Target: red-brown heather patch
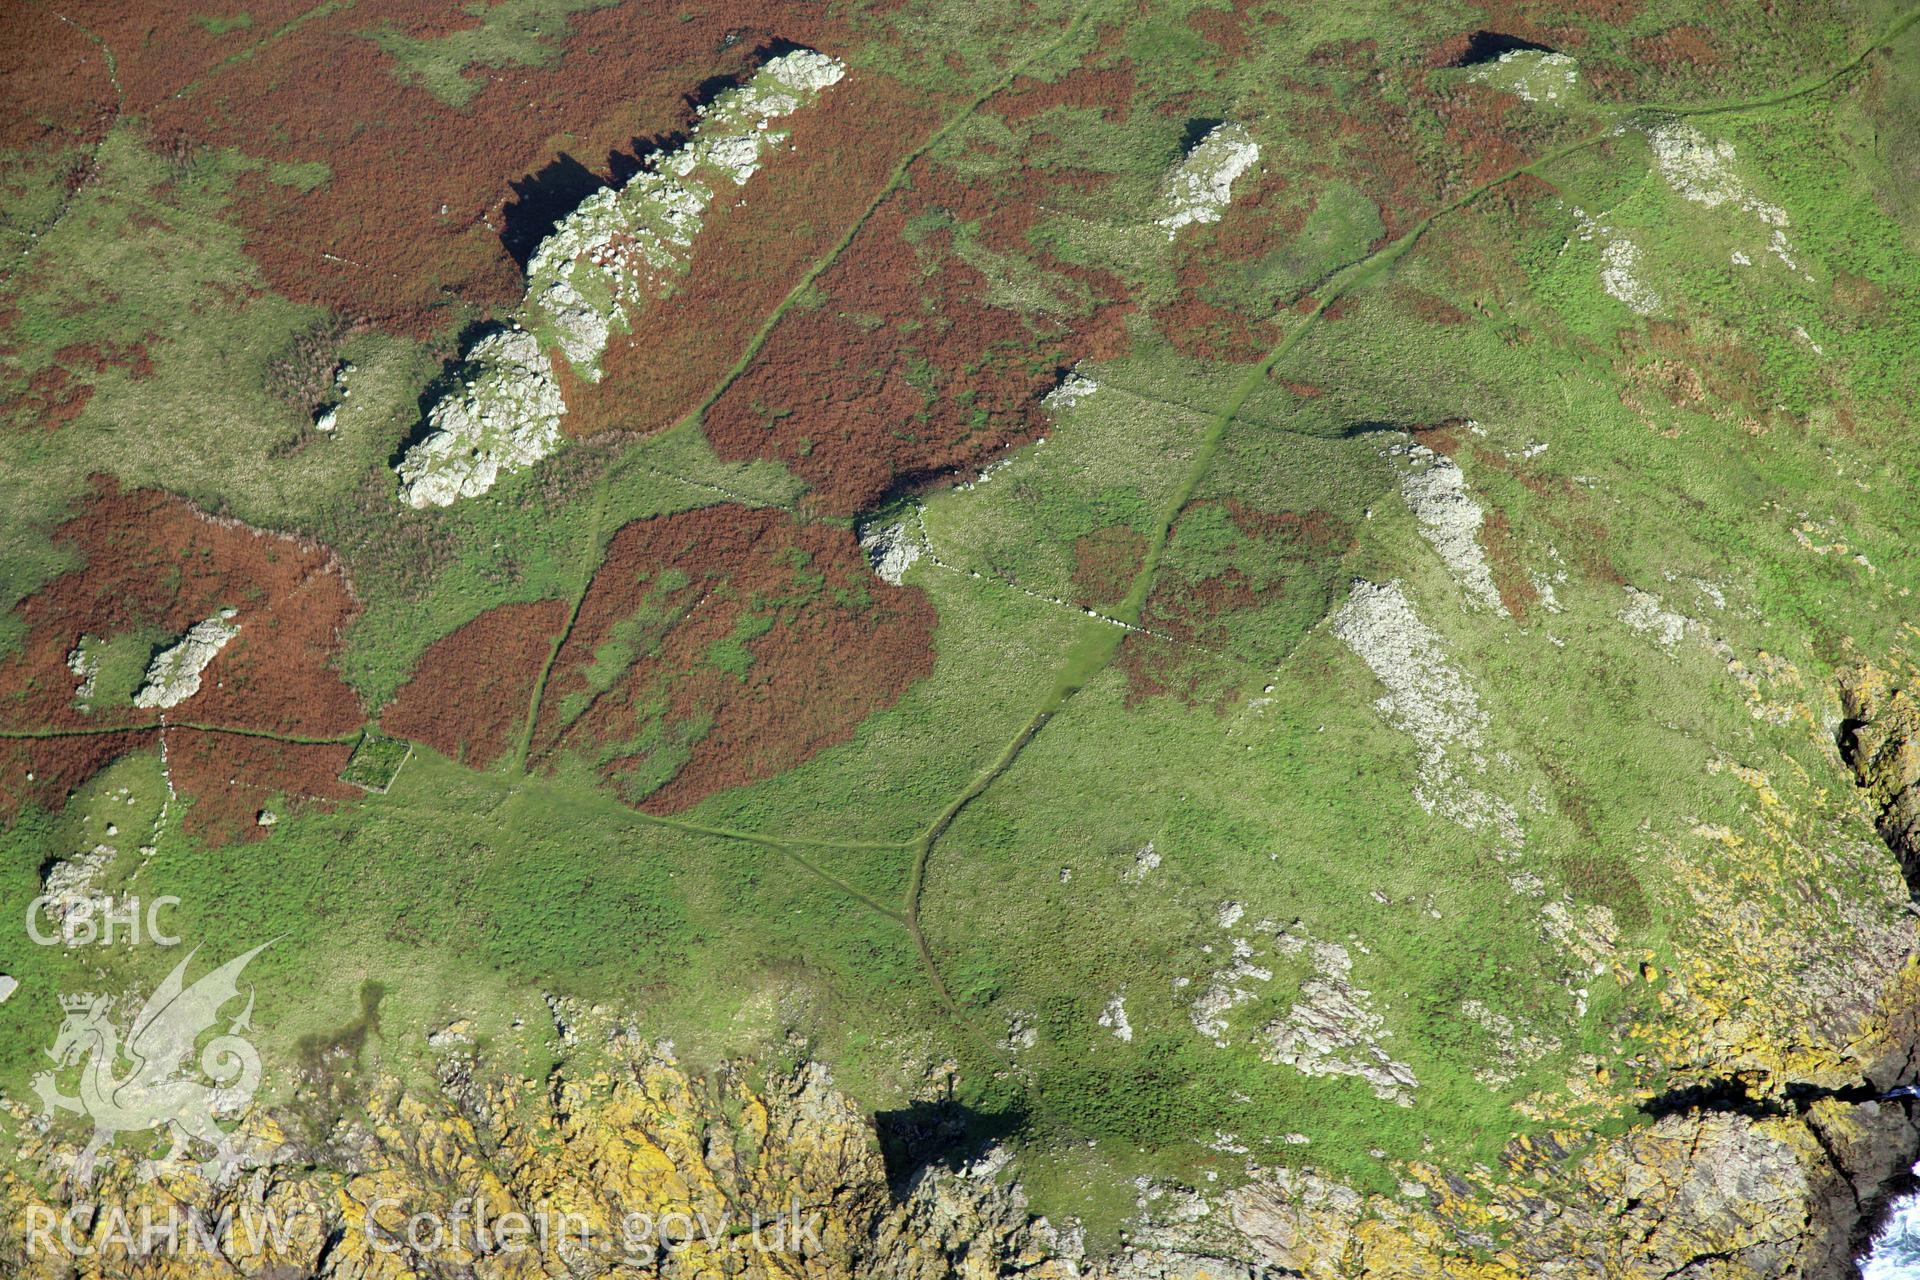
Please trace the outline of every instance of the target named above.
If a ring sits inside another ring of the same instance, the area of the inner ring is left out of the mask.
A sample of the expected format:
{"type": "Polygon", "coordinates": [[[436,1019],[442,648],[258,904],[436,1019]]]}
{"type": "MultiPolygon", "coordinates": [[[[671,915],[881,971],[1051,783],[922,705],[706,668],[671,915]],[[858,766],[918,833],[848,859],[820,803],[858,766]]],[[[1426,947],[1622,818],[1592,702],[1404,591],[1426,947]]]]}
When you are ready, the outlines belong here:
{"type": "Polygon", "coordinates": [[[1448,153],[1465,163],[1464,184],[1449,183],[1444,189],[1450,195],[1456,185],[1475,186],[1527,163],[1532,158],[1521,144],[1521,136],[1508,118],[1521,105],[1516,97],[1481,84],[1466,84],[1443,91],[1427,90],[1417,97],[1441,122],[1448,153]]]}
{"type": "MultiPolygon", "coordinates": [[[[200,692],[167,713],[167,720],[305,737],[346,735],[362,722],[356,697],[327,661],[358,607],[338,562],[323,547],[208,516],[177,497],[150,489],[123,493],[102,477],[80,511],[55,532],[55,542],[72,548],[81,565],[49,582],[22,602],[16,612],[26,630],[21,649],[0,659],[0,723],[21,728],[79,728],[152,723],[154,715],[128,706],[81,711],[73,705],[75,682],[66,658],[83,635],[106,639],[142,627],[175,636],[224,608],[235,608],[240,631],[208,668],[200,692]]],[[[36,770],[26,796],[50,808],[60,807],[84,765],[105,763],[96,753],[36,770]]],[[[287,788],[306,795],[339,796],[332,774],[301,773],[287,788]]],[[[57,739],[61,751],[94,752],[91,739],[57,739]]],[[[280,779],[302,759],[315,766],[310,753],[289,752],[280,779]]]]}
{"type": "Polygon", "coordinates": [[[1283,380],[1278,384],[1292,394],[1301,398],[1310,399],[1319,397],[1325,393],[1325,389],[1318,385],[1304,382],[1288,380],[1283,380]]]}
{"type": "MultiPolygon", "coordinates": [[[[1530,288],[1524,269],[1510,251],[1510,246],[1542,234],[1564,217],[1565,206],[1554,187],[1526,173],[1497,186],[1450,217],[1452,233],[1444,242],[1426,241],[1413,250],[1423,266],[1449,285],[1449,291],[1466,298],[1489,294],[1496,300],[1513,298],[1530,288]]],[[[1409,295],[1395,292],[1394,301],[1440,324],[1449,322],[1444,301],[1431,308],[1414,301],[1409,295]]],[[[1532,340],[1525,329],[1508,339],[1522,343],[1532,340]]],[[[1474,313],[1462,309],[1458,313],[1471,320],[1474,313]]]]}
{"type": "Polygon", "coordinates": [[[716,791],[771,777],[852,736],[862,719],[894,703],[909,685],[932,672],[934,611],[920,589],[888,586],[873,576],[851,532],[844,527],[799,523],[781,511],[725,505],[632,522],[614,536],[559,656],[543,700],[535,747],[537,757],[580,756],[599,768],[628,801],[658,814],[681,811],[716,791]],[[622,746],[648,730],[691,747],[685,759],[657,789],[629,786],[622,777],[652,763],[622,746]],[[647,621],[625,672],[601,673],[602,693],[588,683],[588,668],[643,608],[647,621]],[[713,662],[714,647],[740,634],[752,659],[743,676],[713,662]],[[772,625],[739,630],[751,618],[772,625]]]}
{"type": "Polygon", "coordinates": [[[25,429],[39,428],[51,430],[62,427],[76,419],[85,408],[94,391],[93,385],[79,381],[64,367],[49,365],[31,376],[22,390],[0,400],[0,422],[9,427],[25,429]]]}
{"type": "Polygon", "coordinates": [[[53,362],[35,371],[10,395],[0,396],[0,428],[57,430],[78,418],[96,390],[92,381],[109,369],[122,369],[137,382],[153,375],[154,365],[146,346],[151,336],[130,344],[99,343],[71,344],[53,353],[53,362]]]}
{"type": "Polygon", "coordinates": [[[416,664],[413,674],[381,715],[381,727],[390,734],[425,742],[443,754],[479,769],[488,766],[513,744],[527,714],[533,687],[567,618],[568,603],[558,599],[503,605],[488,610],[428,647],[416,664]]]}
{"type": "Polygon", "coordinates": [[[1524,620],[1531,606],[1539,601],[1539,593],[1530,580],[1521,555],[1519,544],[1507,515],[1499,509],[1487,511],[1481,527],[1481,542],[1487,554],[1492,577],[1501,600],[1508,613],[1517,620],[1524,620]]]}
{"type": "Polygon", "coordinates": [[[811,265],[826,253],[882,188],[902,152],[919,142],[937,123],[934,105],[885,76],[851,75],[783,123],[795,151],[776,151],[738,196],[745,204],[717,201],[691,248],[691,270],[673,297],[651,304],[634,319],[632,333],[614,337],[602,361],[603,379],[598,385],[576,380],[568,384],[566,430],[579,436],[611,429],[654,431],[673,424],[695,410],[723,379],[773,311],[811,265]]]}
{"type": "Polygon", "coordinates": [[[1096,68],[1081,66],[1051,83],[1024,75],[1016,77],[1008,89],[993,99],[991,109],[1009,121],[1023,121],[1057,107],[1097,109],[1107,123],[1124,123],[1129,116],[1137,84],[1130,59],[1120,58],[1111,66],[1096,68]]]}
{"type": "Polygon", "coordinates": [[[1695,25],[1673,27],[1654,36],[1642,37],[1634,41],[1632,47],[1636,59],[1662,72],[1711,68],[1719,65],[1722,60],[1712,41],[1712,35],[1706,28],[1695,25]]]}
{"type": "Polygon", "coordinates": [[[1071,575],[1074,602],[1084,607],[1114,607],[1125,597],[1143,561],[1146,545],[1145,537],[1128,525],[1113,525],[1077,538],[1075,544],[1075,567],[1071,575]]]}
{"type": "Polygon", "coordinates": [[[762,457],[781,461],[810,484],[812,507],[836,515],[862,510],[890,491],[977,468],[1005,449],[1031,440],[1046,427],[1039,401],[1066,368],[1082,358],[1111,359],[1124,349],[1125,284],[1109,274],[1059,263],[1026,240],[1058,175],[1023,169],[1002,191],[954,177],[938,162],[917,163],[910,186],[888,198],[816,285],[821,302],[787,312],[749,366],[705,414],[705,431],[720,456],[733,460],[762,457]],[[990,281],[955,253],[951,224],[919,230],[918,217],[971,224],[977,242],[993,252],[1023,255],[1063,286],[1083,293],[1056,312],[1023,313],[985,303],[990,281]]]}
{"type": "Polygon", "coordinates": [[[249,0],[245,7],[252,23],[217,35],[198,19],[210,11],[200,0],[144,0],[138,5],[117,4],[112,0],[79,0],[60,6],[60,11],[98,36],[115,54],[117,75],[124,90],[129,114],[145,114],[224,59],[260,42],[266,36],[313,5],[308,0],[249,0]]]}
{"type": "MultiPolygon", "coordinates": [[[[1387,240],[1399,237],[1419,219],[1465,191],[1521,164],[1544,148],[1555,126],[1551,120],[1518,114],[1516,99],[1482,84],[1462,83],[1456,74],[1435,72],[1465,54],[1473,34],[1468,30],[1440,43],[1421,66],[1379,66],[1372,41],[1352,41],[1320,46],[1309,56],[1309,80],[1287,86],[1307,104],[1293,111],[1291,125],[1314,154],[1343,161],[1334,170],[1360,187],[1380,207],[1387,240]],[[1322,73],[1330,68],[1343,72],[1344,93],[1337,95],[1322,73]]],[[[1559,48],[1577,48],[1585,36],[1579,27],[1546,27],[1522,21],[1493,29],[1559,48]]]]}
{"type": "MultiPolygon", "coordinates": [[[[1184,576],[1174,564],[1162,567],[1150,590],[1139,622],[1152,636],[1130,634],[1121,646],[1118,662],[1129,683],[1126,705],[1133,707],[1153,697],[1174,696],[1193,706],[1210,705],[1223,710],[1234,693],[1234,681],[1222,677],[1220,663],[1211,651],[1236,652],[1235,616],[1284,599],[1300,572],[1313,573],[1351,548],[1353,535],[1348,523],[1326,511],[1268,512],[1229,498],[1224,500],[1204,499],[1189,503],[1179,518],[1184,522],[1208,508],[1221,507],[1233,529],[1244,539],[1231,566],[1197,580],[1184,576]]],[[[1177,550],[1179,521],[1168,544],[1177,550]]],[[[1259,660],[1272,661],[1279,655],[1258,654],[1259,660]]]]}
{"type": "Polygon", "coordinates": [[[188,800],[182,828],[209,845],[251,841],[269,834],[258,818],[264,810],[283,812],[281,797],[294,806],[318,802],[323,806],[358,798],[360,793],[337,777],[352,754],[352,744],[298,744],[236,734],[171,728],[165,731],[169,775],[176,790],[188,800]]]}
{"type": "MultiPolygon", "coordinates": [[[[1255,34],[1248,30],[1248,18],[1253,5],[1247,0],[1234,0],[1229,9],[1197,8],[1187,15],[1187,25],[1220,51],[1211,61],[1217,66],[1226,67],[1242,61],[1255,47],[1255,34]]],[[[1260,21],[1267,27],[1286,21],[1285,16],[1269,9],[1260,15],[1260,21]]]]}
{"type": "Polygon", "coordinates": [[[1586,490],[1565,476],[1543,471],[1525,462],[1509,458],[1500,451],[1476,442],[1468,447],[1475,465],[1511,476],[1541,501],[1529,503],[1527,514],[1555,530],[1557,547],[1572,558],[1594,580],[1613,585],[1625,585],[1626,578],[1613,563],[1605,548],[1612,534],[1608,525],[1596,514],[1597,502],[1586,490]]]}
{"type": "Polygon", "coordinates": [[[1154,320],[1171,345],[1183,354],[1202,361],[1246,364],[1260,360],[1267,354],[1246,315],[1236,308],[1209,301],[1199,293],[1206,278],[1205,271],[1183,268],[1178,278],[1179,288],[1173,301],[1153,311],[1154,320]]]}
{"type": "Polygon", "coordinates": [[[1409,314],[1426,323],[1446,325],[1455,325],[1467,323],[1471,317],[1446,299],[1425,291],[1409,288],[1397,290],[1399,303],[1409,314]]]}
{"type": "Polygon", "coordinates": [[[160,738],[157,729],[138,729],[125,732],[49,738],[0,740],[0,776],[7,780],[0,788],[0,821],[11,822],[29,800],[53,811],[64,806],[67,796],[118,757],[154,746],[160,738]]]}
{"type": "Polygon", "coordinates": [[[313,18],[269,42],[262,39],[289,16],[270,4],[246,32],[211,38],[183,4],[96,15],[109,42],[140,51],[124,71],[133,108],[148,113],[155,135],[259,153],[268,141],[274,159],[327,164],[331,178],[311,192],[276,184],[265,171],[242,177],[231,216],[247,231],[247,247],[277,293],[420,336],[447,329],[461,306],[502,309],[519,301],[522,273],[500,242],[513,182],[538,172],[564,151],[607,177],[617,156],[683,129],[691,117],[690,95],[703,81],[749,70],[757,50],[782,37],[831,51],[848,47],[846,32],[824,9],[761,0],[692,9],[667,21],[654,6],[627,4],[575,17],[560,56],[541,66],[469,69],[480,90],[460,109],[403,80],[395,59],[380,51],[367,33],[388,29],[428,36],[475,25],[480,17],[449,1],[424,12],[411,0],[370,0],[313,18]],[[213,63],[251,45],[256,52],[211,70],[213,63]],[[199,78],[198,87],[181,98],[175,92],[199,78]]]}
{"type": "Polygon", "coordinates": [[[1263,357],[1270,343],[1263,341],[1255,326],[1267,321],[1283,299],[1244,296],[1233,287],[1250,273],[1236,268],[1250,267],[1299,235],[1310,210],[1299,202],[1287,178],[1270,168],[1236,194],[1218,222],[1182,230],[1176,241],[1176,290],[1172,301],[1155,310],[1154,321],[1173,346],[1190,357],[1210,361],[1250,363],[1263,357]]]}
{"type": "Polygon", "coordinates": [[[1457,418],[1430,425],[1416,426],[1409,428],[1416,441],[1434,452],[1450,458],[1457,458],[1464,441],[1461,433],[1468,420],[1457,418]]]}
{"type": "Polygon", "coordinates": [[[1676,405],[1708,413],[1719,406],[1730,406],[1753,417],[1765,412],[1767,381],[1765,369],[1754,351],[1728,332],[1703,341],[1689,323],[1655,319],[1643,331],[1622,332],[1622,354],[1614,364],[1623,381],[1622,400],[1630,398],[1635,388],[1652,381],[1676,405]]]}
{"type": "Polygon", "coordinates": [[[19,0],[0,0],[0,29],[7,33],[0,41],[0,80],[7,92],[0,96],[0,152],[15,162],[22,153],[55,154],[70,147],[95,145],[109,127],[117,100],[103,55],[83,33],[44,7],[19,0]]]}
{"type": "Polygon", "coordinates": [[[55,352],[54,359],[60,365],[98,375],[110,369],[124,369],[133,380],[143,380],[152,376],[155,368],[146,344],[154,337],[150,333],[147,338],[132,343],[120,344],[105,342],[71,344],[55,352]]]}

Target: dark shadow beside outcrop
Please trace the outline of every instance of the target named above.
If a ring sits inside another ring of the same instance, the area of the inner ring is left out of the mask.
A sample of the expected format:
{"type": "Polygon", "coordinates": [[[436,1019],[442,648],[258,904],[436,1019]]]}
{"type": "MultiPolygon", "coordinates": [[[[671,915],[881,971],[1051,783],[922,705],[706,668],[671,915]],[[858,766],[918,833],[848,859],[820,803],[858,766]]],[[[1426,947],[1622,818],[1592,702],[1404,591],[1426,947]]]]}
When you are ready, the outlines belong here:
{"type": "Polygon", "coordinates": [[[903,1197],[921,1172],[936,1165],[954,1170],[984,1154],[992,1145],[1024,1127],[1027,1118],[1020,1109],[997,1113],[984,1112],[949,1099],[916,1102],[899,1110],[877,1112],[875,1120],[890,1188],[896,1197],[903,1197]]]}
{"type": "Polygon", "coordinates": [[[1496,60],[1504,54],[1524,50],[1554,52],[1549,46],[1508,34],[1490,30],[1478,30],[1465,37],[1465,48],[1446,65],[1453,67],[1469,67],[1496,60]]]}
{"type": "Polygon", "coordinates": [[[569,212],[609,183],[569,154],[563,153],[544,167],[521,179],[509,181],[514,197],[503,208],[504,224],[500,237],[503,246],[524,271],[538,245],[569,212]]]}
{"type": "Polygon", "coordinates": [[[509,184],[515,196],[503,207],[504,225],[500,234],[501,244],[524,272],[538,246],[564,218],[598,190],[611,186],[622,186],[637,174],[651,167],[660,155],[679,149],[690,140],[689,130],[702,109],[723,93],[740,85],[768,60],[806,47],[783,38],[763,38],[744,54],[735,52],[752,33],[732,31],[715,52],[739,59],[738,67],[706,77],[682,98],[687,127],[629,140],[626,146],[610,150],[599,173],[565,152],[539,170],[509,184]]]}
{"type": "Polygon", "coordinates": [[[1638,1110],[1656,1120],[1672,1115],[1705,1112],[1742,1115],[1757,1119],[1802,1115],[1815,1101],[1830,1100],[1853,1105],[1892,1100],[1909,1095],[1905,1089],[1882,1090],[1867,1082],[1839,1087],[1825,1087],[1802,1082],[1787,1084],[1778,1096],[1756,1094],[1748,1083],[1735,1077],[1716,1077],[1676,1087],[1641,1103],[1638,1110]]]}
{"type": "Polygon", "coordinates": [[[1777,1098],[1755,1096],[1747,1084],[1737,1078],[1722,1077],[1696,1081],[1673,1088],[1641,1103],[1638,1110],[1656,1121],[1669,1116],[1703,1112],[1737,1114],[1755,1118],[1784,1116],[1790,1113],[1787,1105],[1777,1098]]]}
{"type": "Polygon", "coordinates": [[[1338,432],[1340,439],[1352,439],[1381,434],[1410,434],[1413,429],[1403,425],[1382,421],[1363,421],[1348,424],[1338,432]]]}
{"type": "Polygon", "coordinates": [[[1210,117],[1196,117],[1188,120],[1185,125],[1181,143],[1181,151],[1182,155],[1192,152],[1197,145],[1217,128],[1225,123],[1224,118],[1210,117]]]}
{"type": "Polygon", "coordinates": [[[1912,896],[1920,902],[1920,837],[1909,811],[1904,813],[1897,794],[1890,799],[1884,791],[1876,795],[1876,788],[1886,788],[1888,778],[1900,778],[1898,738],[1889,740],[1887,729],[1876,730],[1872,718],[1855,713],[1868,709],[1854,705],[1855,695],[1847,694],[1846,710],[1850,713],[1835,732],[1835,744],[1843,760],[1854,776],[1853,780],[1872,809],[1871,819],[1880,837],[1899,866],[1912,896]]]}

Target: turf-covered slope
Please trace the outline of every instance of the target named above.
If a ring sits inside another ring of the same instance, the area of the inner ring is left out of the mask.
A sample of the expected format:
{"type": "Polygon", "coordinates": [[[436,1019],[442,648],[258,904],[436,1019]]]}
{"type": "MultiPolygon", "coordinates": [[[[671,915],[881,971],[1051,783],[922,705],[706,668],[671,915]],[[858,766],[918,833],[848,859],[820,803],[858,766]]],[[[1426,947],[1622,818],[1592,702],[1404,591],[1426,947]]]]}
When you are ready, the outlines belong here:
{"type": "MultiPolygon", "coordinates": [[[[152,1134],[123,1135],[82,1188],[83,1118],[35,1119],[64,992],[98,992],[123,1022],[180,958],[168,947],[0,948],[7,1202],[296,1206],[320,1234],[242,1273],[529,1275],[534,1261],[456,1244],[376,1257],[364,1212],[384,1195],[411,1214],[478,1192],[525,1212],[769,1211],[794,1191],[832,1220],[806,1259],[723,1250],[741,1274],[1843,1275],[1917,1146],[1896,1087],[1914,1079],[1915,633],[1916,27],[1893,7],[1642,4],[973,7],[945,3],[690,9],[519,0],[458,16],[366,0],[226,15],[97,7],[17,15],[59,77],[21,76],[40,106],[5,116],[8,303],[0,353],[0,917],[20,921],[36,896],[166,895],[201,964],[248,953],[262,1085],[244,1119],[245,1176],[215,1187],[181,1164],[140,1181],[152,1134]],[[511,346],[568,406],[549,448],[446,508],[409,505],[394,472],[527,293],[529,257],[567,215],[677,153],[701,112],[799,45],[846,68],[744,182],[718,184],[668,288],[595,337],[597,382],[532,336],[511,346]],[[142,700],[157,658],[192,651],[200,684],[142,700]]],[[[224,1275],[217,1258],[130,1265],[109,1250],[80,1274],[224,1275]]],[[[0,1270],[67,1274],[6,1216],[0,1270]]],[[[699,1274],[713,1242],[647,1253],[641,1273],[699,1274]]],[[[551,1273],[598,1274],[612,1253],[542,1256],[551,1273]]]]}

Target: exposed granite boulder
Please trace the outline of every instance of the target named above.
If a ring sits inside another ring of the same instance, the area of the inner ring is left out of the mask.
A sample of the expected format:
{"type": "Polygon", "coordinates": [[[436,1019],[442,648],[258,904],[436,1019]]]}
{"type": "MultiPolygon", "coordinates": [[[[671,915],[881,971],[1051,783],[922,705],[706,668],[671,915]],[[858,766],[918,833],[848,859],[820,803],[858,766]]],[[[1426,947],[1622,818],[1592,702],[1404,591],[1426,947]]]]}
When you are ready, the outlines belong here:
{"type": "Polygon", "coordinates": [[[204,672],[218,654],[239,632],[239,626],[232,621],[238,611],[226,608],[214,616],[194,625],[179,642],[156,655],[147,670],[144,684],[133,696],[133,706],[145,709],[169,709],[195,695],[201,687],[204,672]]]}
{"type": "Polygon", "coordinates": [[[1260,148],[1244,128],[1233,122],[1217,126],[1188,151],[1169,179],[1165,199],[1171,210],[1156,221],[1172,239],[1185,225],[1218,222],[1231,199],[1232,185],[1259,162],[1260,148]]]}
{"type": "Polygon", "coordinates": [[[620,187],[597,191],[561,221],[536,250],[528,266],[527,325],[552,339],[585,378],[598,380],[598,359],[614,329],[624,326],[628,312],[672,291],[689,266],[693,241],[711,204],[727,186],[744,186],[761,165],[765,154],[786,140],[787,133],[771,127],[773,122],[801,108],[845,75],[844,63],[804,48],[770,59],[746,83],[724,92],[701,108],[688,142],[620,187]]]}
{"type": "Polygon", "coordinates": [[[502,472],[520,470],[551,454],[561,443],[560,421],[567,409],[537,338],[522,329],[488,334],[469,351],[460,377],[465,390],[442,399],[428,413],[429,434],[406,454],[398,468],[403,493],[412,507],[444,506],[489,490],[502,472]]]}

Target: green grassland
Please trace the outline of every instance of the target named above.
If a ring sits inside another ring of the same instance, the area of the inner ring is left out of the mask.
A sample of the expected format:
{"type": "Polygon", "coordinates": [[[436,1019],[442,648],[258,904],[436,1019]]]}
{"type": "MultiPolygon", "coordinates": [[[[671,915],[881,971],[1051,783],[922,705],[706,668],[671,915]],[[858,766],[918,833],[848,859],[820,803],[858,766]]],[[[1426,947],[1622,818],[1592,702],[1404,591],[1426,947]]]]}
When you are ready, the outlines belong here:
{"type": "MultiPolygon", "coordinates": [[[[467,1018],[489,1062],[537,1075],[557,1052],[546,995],[605,1005],[695,1063],[788,1054],[795,1034],[870,1108],[931,1096],[957,1062],[956,1097],[1015,1143],[1035,1207],[1115,1244],[1139,1175],[1232,1180],[1253,1159],[1314,1168],[1391,1195],[1406,1161],[1492,1166],[1511,1135],[1546,1127],[1515,1108],[1605,1068],[1629,1084],[1576,1119],[1595,1134],[1638,1121],[1630,1090],[1668,1083],[1643,1034],[1665,972],[1695,926],[1684,876],[1723,857],[1700,829],[1764,835],[1752,790],[1725,766],[1752,765],[1858,835],[1833,757],[1803,726],[1757,718],[1727,662],[1783,658],[1811,685],[1910,632],[1920,467],[1910,446],[1920,285],[1912,164],[1888,132],[1920,57],[1912,30],[1826,89],[1695,121],[1732,145],[1745,191],[1785,211],[1798,272],[1773,256],[1752,212],[1685,200],[1658,176],[1642,125],[1597,93],[1514,124],[1547,189],[1524,199],[1492,188],[1394,244],[1367,178],[1310,160],[1314,83],[1358,94],[1354,73],[1308,54],[1363,37],[1384,64],[1418,64],[1436,32],[1471,28],[1478,9],[1321,6],[1260,27],[1245,59],[1223,61],[1175,4],[1123,24],[1105,7],[1038,6],[1021,19],[1060,41],[1038,50],[991,5],[921,0],[859,15],[854,66],[983,93],[1019,58],[1042,80],[1121,53],[1144,86],[1124,121],[1072,106],[1014,121],[980,110],[929,157],[989,186],[1028,166],[1095,170],[1109,182],[1064,190],[1029,233],[1035,249],[1118,274],[1139,299],[1125,354],[1083,368],[1101,387],[983,481],[896,504],[932,545],[905,577],[937,610],[934,671],[836,748],[666,820],[628,809],[584,777],[469,770],[425,748],[367,736],[345,775],[369,793],[329,809],[290,804],[263,842],[205,848],[184,832],[154,751],[114,763],[55,815],[29,810],[0,835],[0,912],[20,920],[48,861],[117,842],[100,889],[182,900],[166,919],[210,961],[274,940],[252,967],[270,1102],[315,1107],[314,1066],[340,1045],[356,1070],[432,1079],[427,1032],[467,1018]],[[1207,280],[1251,325],[1265,364],[1182,355],[1153,318],[1180,290],[1155,201],[1189,118],[1241,118],[1284,174],[1301,230],[1207,280]],[[1527,833],[1517,855],[1417,802],[1421,747],[1378,709],[1381,684],[1325,623],[1354,578],[1398,582],[1486,712],[1483,784],[1515,804],[1527,833]],[[1514,619],[1471,605],[1399,496],[1398,431],[1457,420],[1466,485],[1557,599],[1514,619]],[[1289,1013],[1314,971],[1273,944],[1280,930],[1343,945],[1388,1034],[1378,1042],[1419,1079],[1406,1109],[1349,1075],[1310,1076],[1260,1056],[1259,1031],[1289,1013]],[[1251,603],[1221,612],[1205,645],[1123,631],[1074,604],[1081,541],[1122,528],[1146,553],[1100,610],[1124,622],[1231,572],[1254,585],[1251,603]],[[1633,240],[1663,306],[1641,317],[1602,289],[1603,245],[1582,239],[1579,209],[1633,240]],[[1543,903],[1611,912],[1623,978],[1584,971],[1540,921],[1543,903]],[[1224,1047],[1193,1025],[1192,1004],[1239,936],[1268,970],[1228,1012],[1224,1047]],[[1223,511],[1333,517],[1343,536],[1311,557],[1247,536],[1223,511]],[[1699,622],[1670,652],[1622,621],[1630,583],[1699,622]],[[1479,1003],[1546,1045],[1489,1085],[1497,1039],[1461,1011],[1479,1003]],[[1204,666],[1206,697],[1140,696],[1131,671],[1204,666]],[[1463,322],[1422,319],[1414,295],[1444,299],[1463,322]],[[1124,994],[1131,1039],[1097,1021],[1124,994]],[[1290,306],[1309,291],[1338,312],[1290,306]]],[[[579,443],[476,500],[426,513],[400,505],[388,467],[451,347],[359,332],[339,347],[357,371],[337,435],[319,439],[264,383],[266,367],[322,316],[265,293],[220,206],[246,156],[207,155],[172,173],[129,120],[101,148],[100,175],[32,251],[62,268],[18,300],[22,378],[72,343],[148,343],[152,375],[110,370],[73,424],[0,434],[0,605],[12,605],[66,565],[46,536],[97,470],[335,548],[363,604],[337,661],[373,714],[432,642],[495,604],[579,596],[614,528],[727,499],[803,511],[804,486],[779,466],[721,462],[691,422],[656,437],[579,443]]],[[[23,988],[0,1012],[0,1092],[25,1099],[66,990],[150,990],[184,951],[6,946],[0,964],[23,988]]],[[[1758,96],[1829,73],[1871,45],[1895,13],[1844,25],[1824,12],[1781,29],[1745,5],[1726,18],[1739,65],[1710,80],[1668,71],[1646,85],[1669,103],[1758,96]]],[[[392,41],[397,71],[458,102],[472,69],[548,58],[575,5],[511,4],[457,42],[392,41]]],[[[1675,0],[1612,30],[1590,22],[1581,67],[1632,64],[1632,42],[1696,16],[1675,0]]],[[[1072,294],[1025,262],[988,259],[1010,317],[1072,294]]],[[[132,689],[137,645],[102,664],[101,696],[132,689]]]]}

